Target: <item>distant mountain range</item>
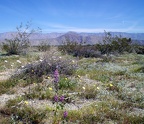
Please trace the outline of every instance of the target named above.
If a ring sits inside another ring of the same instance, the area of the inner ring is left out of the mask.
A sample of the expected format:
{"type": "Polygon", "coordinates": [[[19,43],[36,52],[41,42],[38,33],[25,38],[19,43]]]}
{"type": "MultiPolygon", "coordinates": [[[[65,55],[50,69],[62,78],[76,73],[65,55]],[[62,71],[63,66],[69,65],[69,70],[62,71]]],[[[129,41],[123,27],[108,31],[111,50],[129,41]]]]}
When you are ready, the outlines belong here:
{"type": "MultiPolygon", "coordinates": [[[[94,44],[98,43],[102,41],[105,35],[104,33],[79,33],[75,32],[59,33],[55,32],[53,33],[35,33],[30,36],[30,40],[32,45],[37,45],[42,41],[46,41],[50,43],[48,44],[55,45],[59,45],[63,43],[61,42],[65,42],[68,38],[71,41],[81,42],[83,41],[87,43],[88,44],[94,44]]],[[[133,33],[117,32],[110,32],[112,36],[117,36],[115,35],[123,37],[130,38],[135,42],[139,44],[144,45],[144,33],[133,33]]],[[[0,43],[5,41],[5,39],[9,39],[14,38],[12,37],[16,35],[16,32],[8,32],[4,33],[0,33],[0,43]]]]}

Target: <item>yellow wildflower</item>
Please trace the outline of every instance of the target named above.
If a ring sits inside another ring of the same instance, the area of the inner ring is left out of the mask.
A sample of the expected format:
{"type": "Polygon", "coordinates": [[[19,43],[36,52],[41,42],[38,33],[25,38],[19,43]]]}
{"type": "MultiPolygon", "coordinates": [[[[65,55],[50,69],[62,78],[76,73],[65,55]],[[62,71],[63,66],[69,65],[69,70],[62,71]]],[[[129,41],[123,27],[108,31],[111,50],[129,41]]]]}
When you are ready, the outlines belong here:
{"type": "Polygon", "coordinates": [[[114,84],[110,84],[111,88],[113,85],[114,84]]]}
{"type": "Polygon", "coordinates": [[[50,79],[49,75],[47,78],[50,79]]]}
{"type": "Polygon", "coordinates": [[[68,80],[68,78],[65,78],[65,80],[68,80]]]}
{"type": "Polygon", "coordinates": [[[28,101],[24,101],[25,104],[28,104],[28,101]]]}
{"type": "Polygon", "coordinates": [[[78,78],[80,78],[80,75],[78,75],[78,78]]]}
{"type": "Polygon", "coordinates": [[[49,86],[49,90],[52,90],[51,86],[50,88],[49,86]]]}

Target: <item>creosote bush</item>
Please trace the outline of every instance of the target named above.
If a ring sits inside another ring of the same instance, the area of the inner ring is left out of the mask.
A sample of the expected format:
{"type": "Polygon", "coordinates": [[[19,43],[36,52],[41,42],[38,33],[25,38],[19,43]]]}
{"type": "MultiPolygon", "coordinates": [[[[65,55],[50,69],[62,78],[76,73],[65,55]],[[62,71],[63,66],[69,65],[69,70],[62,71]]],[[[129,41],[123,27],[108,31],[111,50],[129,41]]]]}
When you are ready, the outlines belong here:
{"type": "Polygon", "coordinates": [[[48,42],[49,41],[41,41],[39,45],[37,47],[39,52],[40,51],[45,51],[43,52],[50,50],[50,46],[51,47],[48,42]]]}
{"type": "Polygon", "coordinates": [[[68,40],[69,41],[67,41],[63,44],[59,46],[58,47],[59,50],[64,54],[69,54],[74,56],[75,57],[87,57],[85,58],[94,57],[101,57],[101,53],[97,50],[95,46],[91,45],[86,45],[85,42],[79,42],[81,43],[76,42],[72,42],[68,40]]]}
{"type": "Polygon", "coordinates": [[[131,38],[125,38],[120,36],[116,36],[112,37],[111,33],[105,31],[105,35],[103,39],[100,43],[96,44],[91,44],[93,45],[86,44],[86,42],[77,42],[71,41],[71,40],[67,38],[66,41],[62,45],[58,46],[58,48],[62,53],[67,54],[65,53],[72,55],[76,57],[87,57],[85,58],[93,57],[97,58],[99,57],[106,58],[106,57],[102,55],[110,56],[108,55],[112,54],[116,55],[119,54],[123,54],[124,52],[133,53],[142,53],[143,49],[142,47],[139,47],[139,45],[134,44],[131,38]]]}
{"type": "Polygon", "coordinates": [[[12,34],[12,39],[5,39],[5,42],[3,42],[2,49],[6,51],[7,53],[7,54],[11,55],[12,54],[27,54],[29,46],[30,46],[30,43],[29,38],[32,33],[36,32],[36,30],[30,30],[31,24],[29,21],[25,26],[26,27],[24,27],[21,22],[21,25],[16,28],[17,30],[18,31],[14,34],[12,34]]]}

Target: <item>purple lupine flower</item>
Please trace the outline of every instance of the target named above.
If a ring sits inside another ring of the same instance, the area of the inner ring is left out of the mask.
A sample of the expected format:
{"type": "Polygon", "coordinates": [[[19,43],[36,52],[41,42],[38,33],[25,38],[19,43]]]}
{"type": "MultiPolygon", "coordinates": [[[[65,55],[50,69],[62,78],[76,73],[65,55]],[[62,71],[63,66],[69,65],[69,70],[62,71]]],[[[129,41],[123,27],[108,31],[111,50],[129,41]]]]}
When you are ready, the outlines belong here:
{"type": "Polygon", "coordinates": [[[64,101],[64,96],[61,96],[59,100],[62,102],[64,101]]]}
{"type": "Polygon", "coordinates": [[[59,73],[57,68],[54,73],[54,82],[57,83],[58,83],[59,79],[59,73]]]}
{"type": "Polygon", "coordinates": [[[66,111],[64,111],[63,115],[65,119],[68,115],[68,112],[66,111]]]}
{"type": "Polygon", "coordinates": [[[54,101],[57,102],[59,101],[57,100],[59,100],[57,95],[54,96],[54,101]]]}

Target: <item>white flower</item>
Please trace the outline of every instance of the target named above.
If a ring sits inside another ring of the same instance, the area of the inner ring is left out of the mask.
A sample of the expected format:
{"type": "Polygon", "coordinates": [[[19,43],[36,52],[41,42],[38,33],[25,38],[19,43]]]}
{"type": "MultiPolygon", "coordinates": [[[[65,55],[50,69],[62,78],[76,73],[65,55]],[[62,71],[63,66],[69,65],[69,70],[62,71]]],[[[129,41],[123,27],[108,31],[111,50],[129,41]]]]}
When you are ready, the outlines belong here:
{"type": "Polygon", "coordinates": [[[98,90],[101,88],[97,87],[97,91],[98,90]]]}
{"type": "Polygon", "coordinates": [[[85,87],[81,87],[84,89],[85,91],[85,87]]]}
{"type": "Polygon", "coordinates": [[[44,60],[41,59],[38,61],[42,62],[44,60]]]}
{"type": "Polygon", "coordinates": [[[16,61],[19,63],[21,63],[21,61],[19,60],[16,61]]]}
{"type": "Polygon", "coordinates": [[[24,68],[24,66],[22,66],[20,67],[24,68]]]}
{"type": "Polygon", "coordinates": [[[11,66],[12,68],[14,65],[14,63],[12,63],[11,66]]]}
{"type": "Polygon", "coordinates": [[[74,59],[73,61],[72,59],[72,63],[75,63],[74,59]]]}
{"type": "Polygon", "coordinates": [[[63,58],[61,57],[60,55],[59,59],[63,58]]]}
{"type": "Polygon", "coordinates": [[[6,60],[3,62],[7,63],[9,61],[6,60]]]}

